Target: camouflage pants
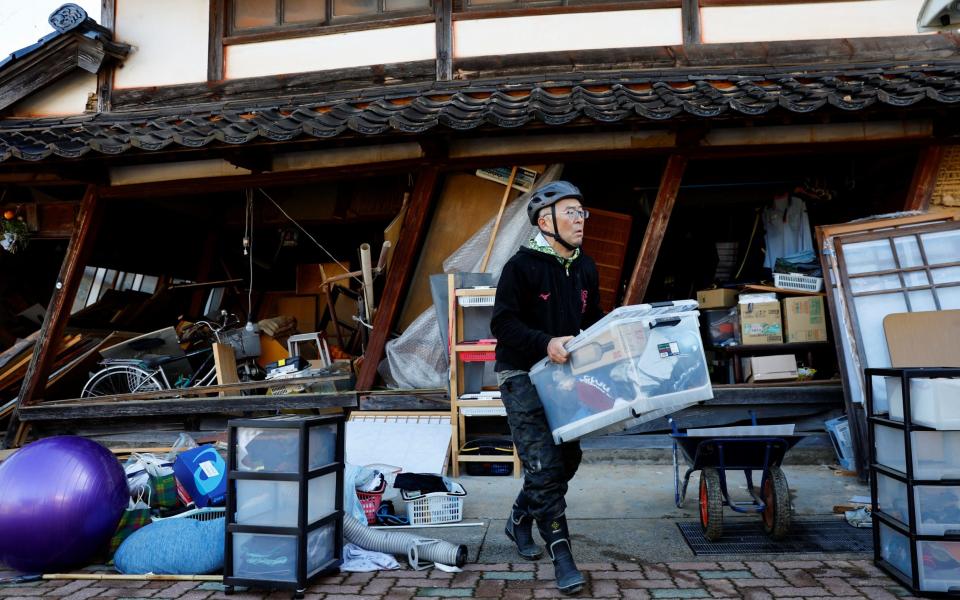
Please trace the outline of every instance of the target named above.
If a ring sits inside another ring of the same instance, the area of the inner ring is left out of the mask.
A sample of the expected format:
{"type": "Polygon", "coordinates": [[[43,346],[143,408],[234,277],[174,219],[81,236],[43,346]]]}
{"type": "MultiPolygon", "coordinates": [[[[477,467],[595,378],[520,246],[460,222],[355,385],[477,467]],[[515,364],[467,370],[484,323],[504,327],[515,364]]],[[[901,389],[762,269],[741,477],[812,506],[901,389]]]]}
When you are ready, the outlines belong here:
{"type": "Polygon", "coordinates": [[[558,445],[554,443],[538,393],[527,375],[519,375],[506,380],[500,388],[502,401],[505,407],[512,436],[524,470],[523,488],[518,499],[518,508],[526,508],[538,523],[544,523],[563,514],[566,508],[565,495],[570,481],[578,469],[582,456],[579,441],[558,445]]]}

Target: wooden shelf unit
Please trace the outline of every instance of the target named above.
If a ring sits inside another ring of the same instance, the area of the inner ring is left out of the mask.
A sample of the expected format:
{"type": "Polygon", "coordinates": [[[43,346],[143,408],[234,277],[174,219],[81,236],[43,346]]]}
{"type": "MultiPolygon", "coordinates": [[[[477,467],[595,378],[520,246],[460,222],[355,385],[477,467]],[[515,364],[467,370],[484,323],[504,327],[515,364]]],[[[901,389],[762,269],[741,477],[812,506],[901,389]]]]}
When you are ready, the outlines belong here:
{"type": "MultiPolygon", "coordinates": [[[[513,463],[513,477],[519,477],[521,470],[520,460],[514,448],[512,455],[487,455],[465,454],[461,452],[466,436],[467,419],[471,417],[471,408],[488,409],[499,409],[498,413],[505,415],[502,401],[498,399],[461,400],[464,393],[464,375],[461,366],[463,362],[462,354],[469,352],[494,352],[497,344],[463,344],[464,318],[464,310],[470,311],[471,307],[463,307],[458,299],[470,297],[478,298],[495,297],[496,288],[456,288],[455,274],[448,274],[448,344],[450,359],[449,382],[452,436],[451,441],[451,469],[453,477],[460,477],[460,462],[513,463]]],[[[497,416],[488,413],[482,416],[497,416]]]]}

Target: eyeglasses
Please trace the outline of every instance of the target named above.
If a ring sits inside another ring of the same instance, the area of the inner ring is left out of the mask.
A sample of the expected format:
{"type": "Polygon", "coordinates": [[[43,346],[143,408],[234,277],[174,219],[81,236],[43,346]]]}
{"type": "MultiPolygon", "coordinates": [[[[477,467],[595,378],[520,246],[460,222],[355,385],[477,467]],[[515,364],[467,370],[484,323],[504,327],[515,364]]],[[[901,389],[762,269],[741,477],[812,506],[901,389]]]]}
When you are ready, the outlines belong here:
{"type": "Polygon", "coordinates": [[[589,218],[590,214],[587,209],[575,209],[572,208],[564,210],[562,214],[569,220],[572,221],[579,219],[585,220],[589,218]]]}

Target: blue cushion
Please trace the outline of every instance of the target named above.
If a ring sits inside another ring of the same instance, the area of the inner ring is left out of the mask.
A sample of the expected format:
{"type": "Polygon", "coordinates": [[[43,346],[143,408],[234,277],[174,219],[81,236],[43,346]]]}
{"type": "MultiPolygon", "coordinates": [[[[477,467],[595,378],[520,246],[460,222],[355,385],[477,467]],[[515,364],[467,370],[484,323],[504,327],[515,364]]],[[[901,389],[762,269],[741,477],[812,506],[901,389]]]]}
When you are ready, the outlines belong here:
{"type": "Polygon", "coordinates": [[[120,573],[129,574],[205,574],[222,570],[224,559],[225,518],[220,518],[208,521],[199,521],[189,518],[174,518],[154,522],[134,532],[123,542],[114,555],[115,566],[120,573]]]}

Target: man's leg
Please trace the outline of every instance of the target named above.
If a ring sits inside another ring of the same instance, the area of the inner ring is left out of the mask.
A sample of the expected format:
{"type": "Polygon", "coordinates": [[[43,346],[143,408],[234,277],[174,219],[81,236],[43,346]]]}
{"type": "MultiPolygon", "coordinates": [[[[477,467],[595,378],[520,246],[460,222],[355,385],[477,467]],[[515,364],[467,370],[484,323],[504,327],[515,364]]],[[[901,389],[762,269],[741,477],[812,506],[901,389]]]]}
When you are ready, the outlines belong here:
{"type": "Polygon", "coordinates": [[[528,376],[511,377],[501,387],[501,395],[507,414],[514,442],[524,470],[524,483],[522,495],[526,498],[529,512],[535,519],[553,560],[558,589],[567,593],[575,593],[581,589],[584,581],[573,560],[564,512],[566,507],[565,496],[569,479],[575,472],[580,460],[579,445],[564,450],[555,444],[539,397],[528,376]]]}

